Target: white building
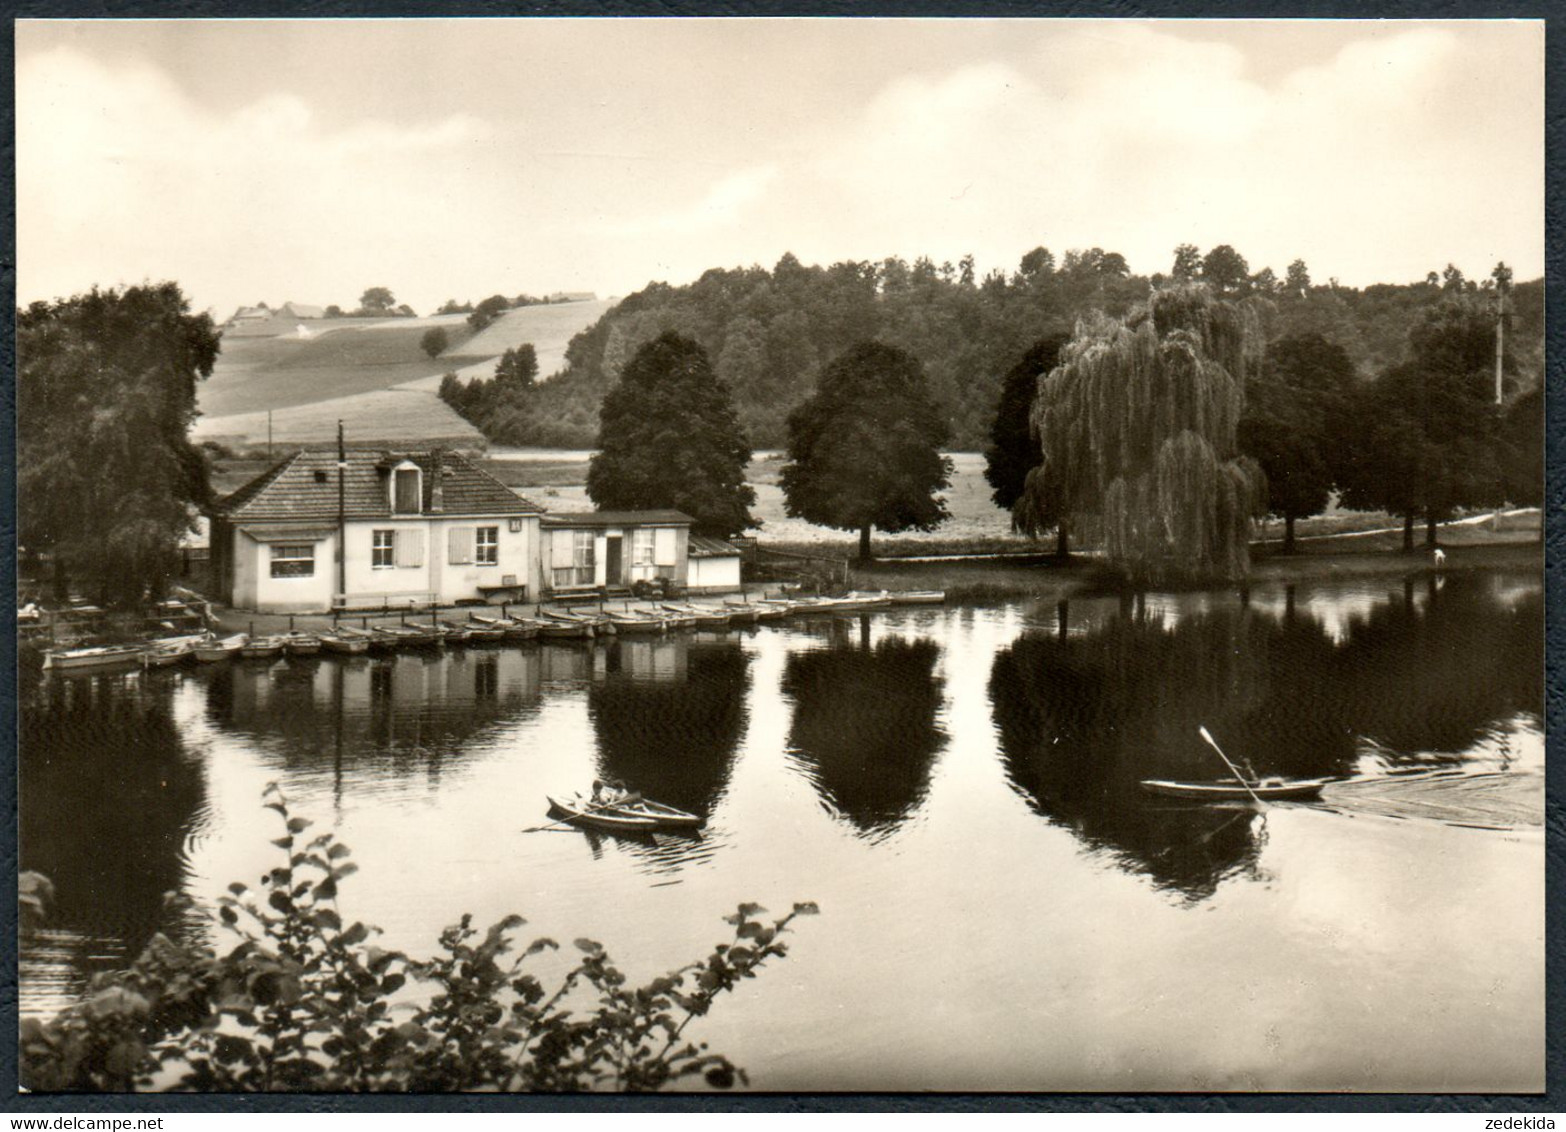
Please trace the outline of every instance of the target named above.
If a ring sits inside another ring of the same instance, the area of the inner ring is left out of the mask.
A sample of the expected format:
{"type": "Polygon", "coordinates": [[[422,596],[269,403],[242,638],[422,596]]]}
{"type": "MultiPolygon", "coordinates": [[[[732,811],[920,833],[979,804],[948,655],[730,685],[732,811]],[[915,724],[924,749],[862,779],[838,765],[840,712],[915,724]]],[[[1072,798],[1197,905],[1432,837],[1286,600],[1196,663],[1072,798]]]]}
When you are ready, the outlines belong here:
{"type": "Polygon", "coordinates": [[[638,583],[663,579],[677,589],[739,589],[739,554],[720,540],[690,538],[691,517],[675,510],[548,514],[456,452],[397,453],[350,449],[340,472],[335,451],[296,452],[210,508],[210,595],[234,608],[286,613],[481,601],[525,602],[595,592],[625,592],[638,583]]]}

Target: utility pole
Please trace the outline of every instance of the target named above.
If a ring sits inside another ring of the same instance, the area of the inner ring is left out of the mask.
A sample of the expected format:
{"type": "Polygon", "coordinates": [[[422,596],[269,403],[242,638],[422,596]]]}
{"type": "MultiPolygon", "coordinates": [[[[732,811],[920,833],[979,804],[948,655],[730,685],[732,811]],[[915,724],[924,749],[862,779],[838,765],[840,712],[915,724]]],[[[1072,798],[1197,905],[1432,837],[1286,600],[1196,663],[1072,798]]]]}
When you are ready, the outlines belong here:
{"type": "Polygon", "coordinates": [[[343,422],[338,420],[338,445],[337,478],[338,482],[337,521],[337,571],[338,593],[345,598],[347,590],[346,583],[345,495],[345,474],[347,466],[343,422]]]}
{"type": "Polygon", "coordinates": [[[1502,404],[1504,395],[1503,376],[1504,341],[1506,304],[1511,285],[1512,271],[1503,262],[1497,264],[1491,275],[1495,282],[1496,306],[1495,400],[1498,407],[1502,404]]]}

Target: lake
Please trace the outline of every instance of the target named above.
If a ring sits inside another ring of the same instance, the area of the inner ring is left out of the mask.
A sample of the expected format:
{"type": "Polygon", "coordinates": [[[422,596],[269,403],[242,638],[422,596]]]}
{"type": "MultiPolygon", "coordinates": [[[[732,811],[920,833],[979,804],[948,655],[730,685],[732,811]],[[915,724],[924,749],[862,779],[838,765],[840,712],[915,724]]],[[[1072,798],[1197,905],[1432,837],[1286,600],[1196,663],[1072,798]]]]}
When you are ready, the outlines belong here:
{"type": "Polygon", "coordinates": [[[818,902],[821,916],[798,921],[790,951],[690,1031],[746,1068],[756,1089],[1528,1091],[1544,1087],[1544,841],[1542,829],[1411,818],[1356,799],[1352,782],[1312,804],[1189,806],[1145,793],[1142,778],[1213,779],[1225,773],[1197,726],[1266,775],[1351,776],[1375,787],[1436,771],[1542,790],[1543,593],[1537,574],[1477,573],[1193,594],[897,610],[653,639],[476,648],[342,662],[328,657],[107,676],[22,677],[20,787],[21,866],[50,876],[58,898],[49,924],[20,951],[22,1013],[57,1010],[95,971],[127,962],[153,933],[205,930],[162,901],[173,890],[208,906],[231,880],[252,881],[273,863],[276,818],[260,804],[267,783],[279,783],[294,811],[337,833],[361,868],[340,894],[343,914],[384,928],[383,945],[430,955],[440,930],[469,911],[481,925],[517,911],[530,921],[521,934],[600,939],[632,978],[648,978],[706,953],[737,903],[818,902]],[[703,835],[626,840],[576,832],[523,832],[546,821],[544,794],[583,789],[601,776],[708,818],[703,835]]]}

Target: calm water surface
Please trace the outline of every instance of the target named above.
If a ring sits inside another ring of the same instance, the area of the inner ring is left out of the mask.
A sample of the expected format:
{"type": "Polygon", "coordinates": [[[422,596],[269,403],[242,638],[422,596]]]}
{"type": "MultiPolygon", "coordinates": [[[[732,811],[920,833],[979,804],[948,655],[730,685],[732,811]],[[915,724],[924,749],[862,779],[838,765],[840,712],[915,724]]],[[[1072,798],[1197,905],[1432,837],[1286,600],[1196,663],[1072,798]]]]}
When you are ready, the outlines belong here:
{"type": "Polygon", "coordinates": [[[21,865],[50,875],[60,900],[50,925],[20,956],[24,1013],[56,1010],[94,971],[127,961],[154,931],[205,931],[164,911],[162,893],[180,889],[200,903],[270,867],[275,817],[259,804],[266,783],[279,782],[296,811],[336,830],[362,868],[340,897],[344,915],[383,926],[386,944],[428,955],[441,928],[469,911],[483,924],[517,910],[539,935],[599,938],[634,977],[649,977],[705,953],[736,903],[818,901],[823,915],[800,922],[791,954],[706,1018],[700,1035],[747,1067],[758,1089],[1527,1089],[1543,1087],[1543,836],[1350,814],[1325,805],[1187,808],[1143,794],[1139,779],[1218,777],[1198,723],[1265,773],[1386,775],[1424,766],[1542,776],[1542,589],[1537,577],[1492,575],[1254,590],[1249,605],[1215,594],[901,611],[657,640],[472,649],[383,659],[253,662],[179,672],[45,679],[23,689],[21,865]],[[705,835],[625,841],[574,832],[522,833],[545,820],[544,794],[581,788],[606,776],[709,818],[705,835]]]}

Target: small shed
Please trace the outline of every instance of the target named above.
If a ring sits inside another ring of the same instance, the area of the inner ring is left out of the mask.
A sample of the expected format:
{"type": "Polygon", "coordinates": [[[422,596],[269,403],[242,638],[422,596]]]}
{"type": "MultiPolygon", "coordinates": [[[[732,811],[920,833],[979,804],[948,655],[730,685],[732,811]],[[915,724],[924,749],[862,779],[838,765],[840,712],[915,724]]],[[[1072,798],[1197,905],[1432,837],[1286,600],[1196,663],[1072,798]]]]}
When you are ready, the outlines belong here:
{"type": "Polygon", "coordinates": [[[692,535],[689,540],[688,589],[693,592],[726,592],[741,590],[741,551],[723,540],[711,537],[692,535]]]}

